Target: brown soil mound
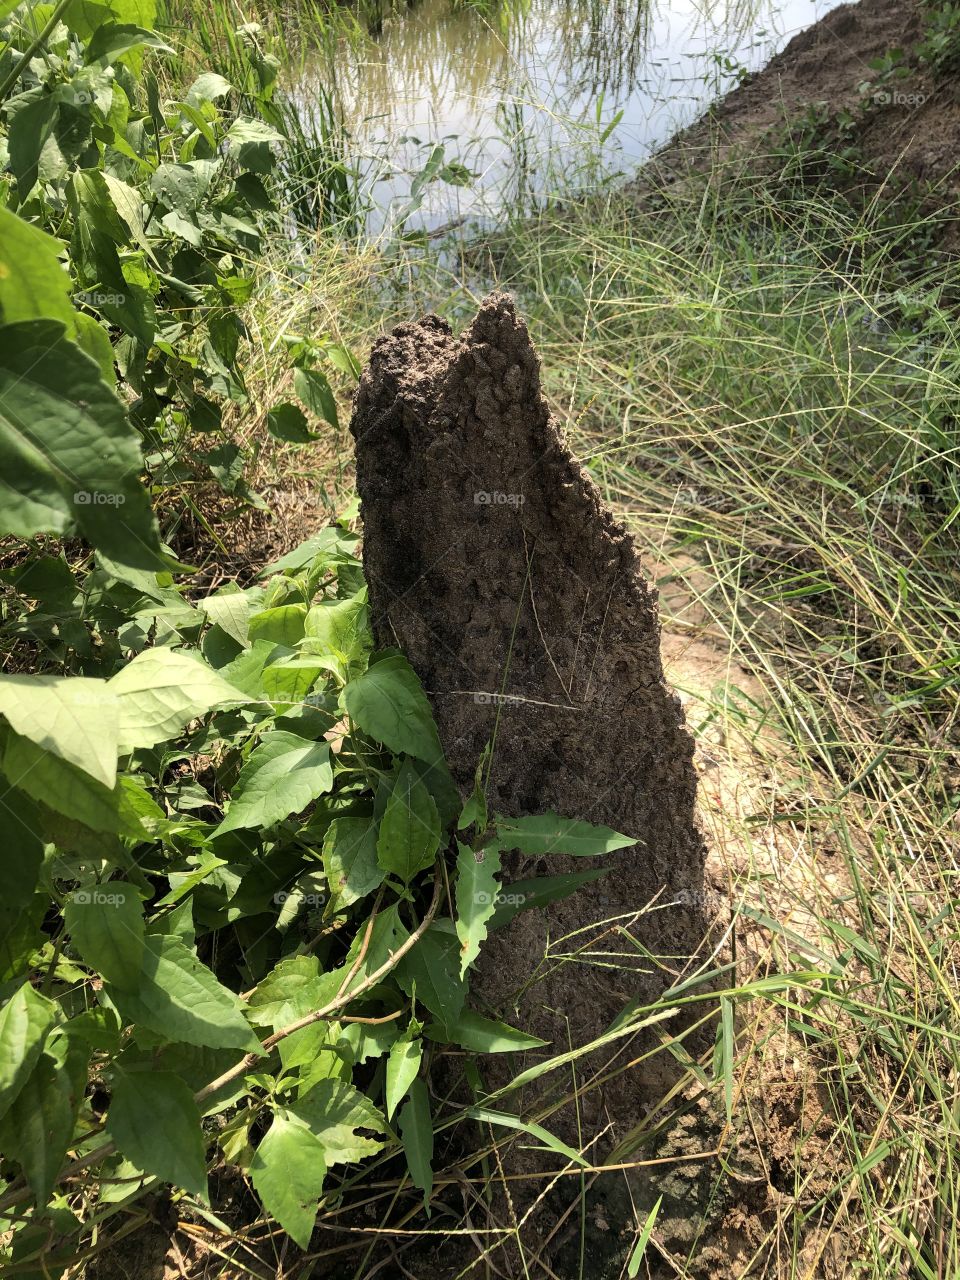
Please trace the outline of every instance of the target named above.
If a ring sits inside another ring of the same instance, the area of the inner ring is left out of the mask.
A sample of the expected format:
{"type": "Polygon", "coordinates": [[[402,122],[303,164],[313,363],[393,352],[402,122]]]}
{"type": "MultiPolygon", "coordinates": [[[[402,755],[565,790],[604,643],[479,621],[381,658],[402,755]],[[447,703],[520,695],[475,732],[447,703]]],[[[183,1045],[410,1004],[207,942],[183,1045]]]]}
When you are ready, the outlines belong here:
{"type": "MultiPolygon", "coordinates": [[[[364,531],[364,559],[376,640],[401,647],[425,683],[454,778],[468,791],[486,744],[493,743],[486,795],[494,812],[512,816],[555,812],[621,830],[639,841],[635,849],[616,855],[611,875],[543,911],[524,913],[489,942],[474,989],[491,1009],[519,1013],[524,1028],[562,1048],[571,1026],[579,1044],[600,1035],[631,998],[655,999],[702,943],[703,842],[694,820],[696,777],[679,703],[663,683],[655,597],[643,581],[632,539],[602,506],[597,490],[563,445],[541,394],[538,358],[509,297],[494,294],[459,340],[437,316],[401,326],[376,344],[358,393],[353,425],[364,531]],[[616,919],[631,926],[661,963],[638,959],[627,987],[578,957],[592,939],[576,936],[586,923],[616,919]],[[541,975],[553,939],[567,936],[572,958],[541,975]]],[[[554,854],[526,865],[517,854],[505,858],[505,880],[583,869],[584,863],[554,854]]]]}

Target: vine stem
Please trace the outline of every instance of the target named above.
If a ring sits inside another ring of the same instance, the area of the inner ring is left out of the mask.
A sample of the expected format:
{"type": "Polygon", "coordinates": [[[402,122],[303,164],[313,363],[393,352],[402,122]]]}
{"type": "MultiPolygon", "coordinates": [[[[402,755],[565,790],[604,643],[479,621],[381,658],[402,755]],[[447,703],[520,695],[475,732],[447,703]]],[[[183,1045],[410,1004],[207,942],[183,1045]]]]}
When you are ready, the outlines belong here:
{"type": "Polygon", "coordinates": [[[35,37],[22,56],[15,64],[3,82],[0,86],[0,101],[2,101],[18,79],[21,73],[38,51],[57,25],[70,0],[59,0],[44,27],[35,37]]]}
{"type": "MultiPolygon", "coordinates": [[[[260,1051],[248,1053],[233,1067],[194,1094],[194,1101],[199,1104],[250,1069],[279,1043],[296,1032],[326,1018],[380,982],[417,943],[432,923],[441,902],[443,879],[438,865],[435,875],[433,898],[426,913],[414,932],[391,954],[386,962],[351,991],[341,991],[335,999],[325,1006],[280,1029],[263,1041],[260,1051]]],[[[61,1178],[70,1177],[114,1154],[116,1147],[111,1141],[71,1163],[62,1171],[61,1178]]],[[[29,1196],[29,1188],[23,1187],[0,1200],[0,1213],[29,1196]]]]}

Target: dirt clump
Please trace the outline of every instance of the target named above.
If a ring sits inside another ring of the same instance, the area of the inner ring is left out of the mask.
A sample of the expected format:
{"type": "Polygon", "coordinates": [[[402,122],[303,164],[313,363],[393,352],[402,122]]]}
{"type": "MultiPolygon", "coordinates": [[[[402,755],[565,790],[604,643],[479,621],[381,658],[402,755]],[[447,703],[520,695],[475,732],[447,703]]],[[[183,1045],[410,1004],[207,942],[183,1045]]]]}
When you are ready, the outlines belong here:
{"type": "MultiPolygon", "coordinates": [[[[436,315],[399,326],[375,345],[358,393],[353,420],[364,532],[364,559],[376,642],[402,649],[424,682],[455,779],[467,791],[486,745],[493,742],[487,797],[493,812],[513,816],[554,812],[614,828],[636,838],[637,846],[606,858],[611,873],[543,910],[522,913],[487,942],[472,986],[478,1003],[549,1042],[548,1055],[599,1036],[632,999],[654,1000],[685,970],[704,938],[703,887],[704,843],[695,819],[696,775],[680,703],[663,682],[656,597],[642,577],[632,538],[603,506],[598,491],[568,451],[541,394],[538,357],[509,297],[492,294],[460,338],[436,315]],[[623,946],[621,927],[641,945],[623,946]],[[600,958],[605,951],[618,953],[612,965],[600,958]]],[[[552,854],[536,863],[506,854],[503,881],[584,869],[584,860],[552,854]]],[[[617,1076],[604,1095],[635,1115],[643,1071],[617,1076]]],[[[582,1099],[581,1121],[591,1125],[601,1114],[601,1095],[582,1099]]]]}

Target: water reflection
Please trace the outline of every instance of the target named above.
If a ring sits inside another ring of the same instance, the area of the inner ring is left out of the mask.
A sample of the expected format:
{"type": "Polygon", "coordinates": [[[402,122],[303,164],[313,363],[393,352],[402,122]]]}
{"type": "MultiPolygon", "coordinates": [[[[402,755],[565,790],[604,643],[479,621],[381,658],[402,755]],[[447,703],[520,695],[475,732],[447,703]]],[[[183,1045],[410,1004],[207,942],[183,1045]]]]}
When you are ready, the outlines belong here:
{"type": "Polygon", "coordinates": [[[295,91],[306,100],[319,84],[332,91],[356,146],[389,163],[389,173],[371,179],[376,225],[390,223],[435,228],[464,217],[492,217],[514,208],[525,209],[555,192],[591,186],[641,160],[736,82],[739,76],[764,64],[796,32],[825,14],[838,0],[667,0],[657,5],[637,0],[422,0],[392,6],[387,0],[370,23],[374,39],[361,47],[347,42],[315,54],[295,91]],[[433,178],[411,202],[412,177],[433,157],[438,142],[444,149],[433,178]],[[469,186],[452,185],[464,174],[451,160],[473,174],[469,186]]]}

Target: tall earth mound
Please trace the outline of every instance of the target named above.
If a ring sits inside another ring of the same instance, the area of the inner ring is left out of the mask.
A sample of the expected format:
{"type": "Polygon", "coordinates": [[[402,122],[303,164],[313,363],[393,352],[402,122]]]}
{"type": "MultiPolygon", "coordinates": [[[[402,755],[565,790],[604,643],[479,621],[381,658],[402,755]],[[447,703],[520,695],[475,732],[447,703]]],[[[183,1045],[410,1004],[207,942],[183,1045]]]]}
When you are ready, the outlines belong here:
{"type": "MultiPolygon", "coordinates": [[[[427,689],[454,778],[466,793],[486,744],[495,738],[487,797],[492,811],[513,816],[553,811],[611,827],[637,838],[637,846],[608,857],[611,873],[542,911],[525,912],[487,942],[473,986],[477,1001],[551,1043],[554,1054],[599,1035],[632,998],[655,998],[675,980],[703,939],[702,893],[704,846],[694,818],[696,777],[680,704],[662,680],[656,595],[644,582],[632,539],[604,507],[597,489],[564,446],[541,393],[538,356],[509,296],[490,296],[460,338],[436,315],[401,325],[376,343],[360,385],[352,421],[364,531],[364,558],[377,644],[402,648],[427,689]],[[609,926],[616,917],[659,961],[651,961],[609,926]]],[[[586,868],[583,860],[551,855],[537,863],[505,855],[504,881],[586,868]]],[[[606,1091],[629,1112],[638,1086],[621,1080],[606,1091]]]]}

